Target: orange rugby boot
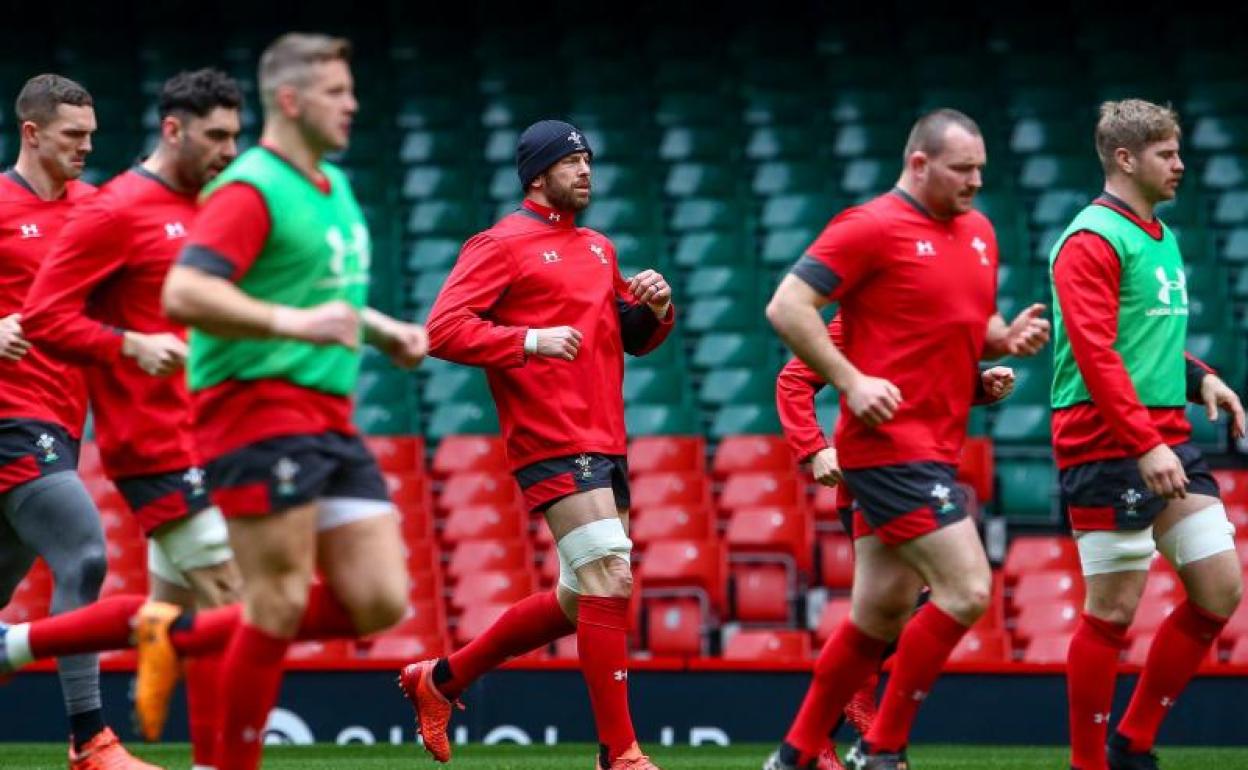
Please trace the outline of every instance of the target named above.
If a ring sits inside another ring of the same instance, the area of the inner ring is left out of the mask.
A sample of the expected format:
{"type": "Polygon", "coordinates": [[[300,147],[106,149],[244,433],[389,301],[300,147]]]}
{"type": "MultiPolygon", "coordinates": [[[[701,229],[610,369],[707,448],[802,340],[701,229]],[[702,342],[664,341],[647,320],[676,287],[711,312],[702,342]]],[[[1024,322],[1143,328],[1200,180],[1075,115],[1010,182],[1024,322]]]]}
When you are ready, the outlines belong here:
{"type": "Polygon", "coordinates": [[[161,602],[149,601],[140,608],[134,619],[134,638],[138,657],[134,707],[137,732],[147,741],[155,741],[159,739],[167,718],[171,696],[181,674],[180,661],[169,637],[170,626],[182,611],[177,605],[161,602]]]}
{"type": "Polygon", "coordinates": [[[159,767],[145,762],[129,754],[110,727],[105,729],[89,741],[80,752],[76,752],[71,745],[68,757],[70,770],[163,770],[159,767]]]}
{"type": "Polygon", "coordinates": [[[601,765],[601,756],[595,762],[595,770],[660,770],[648,757],[642,753],[638,744],[633,742],[632,746],[615,759],[607,766],[601,765]]]}
{"type": "Polygon", "coordinates": [[[436,687],[433,681],[433,671],[437,661],[430,659],[407,665],[401,672],[397,683],[416,711],[416,725],[426,750],[437,762],[446,763],[451,759],[451,748],[447,733],[447,728],[454,708],[465,709],[458,700],[451,702],[436,687]]]}

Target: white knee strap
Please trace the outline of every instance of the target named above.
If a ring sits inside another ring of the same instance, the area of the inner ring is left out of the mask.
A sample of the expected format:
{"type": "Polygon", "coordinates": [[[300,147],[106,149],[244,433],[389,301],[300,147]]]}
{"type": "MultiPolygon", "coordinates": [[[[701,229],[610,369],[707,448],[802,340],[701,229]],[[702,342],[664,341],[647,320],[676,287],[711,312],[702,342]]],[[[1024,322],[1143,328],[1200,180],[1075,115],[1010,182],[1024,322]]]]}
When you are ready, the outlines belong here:
{"type": "Polygon", "coordinates": [[[632,543],[625,532],[621,521],[617,516],[594,521],[576,528],[566,534],[557,544],[560,563],[560,584],[574,593],[580,593],[580,586],[575,571],[588,563],[615,556],[629,563],[632,543]]]}
{"type": "Polygon", "coordinates": [[[184,576],[187,571],[223,564],[233,557],[229,542],[228,529],[219,507],[211,506],[191,516],[171,523],[158,529],[149,540],[149,571],[167,582],[186,588],[190,587],[184,576]]]}
{"type": "Polygon", "coordinates": [[[1075,536],[1084,576],[1117,572],[1148,571],[1156,551],[1151,527],[1140,530],[1114,531],[1110,530],[1093,530],[1076,532],[1075,536]]]}
{"type": "Polygon", "coordinates": [[[1177,569],[1225,551],[1235,550],[1234,536],[1235,528],[1228,518],[1223,503],[1215,503],[1182,519],[1157,540],[1157,547],[1170,563],[1177,569]]]}

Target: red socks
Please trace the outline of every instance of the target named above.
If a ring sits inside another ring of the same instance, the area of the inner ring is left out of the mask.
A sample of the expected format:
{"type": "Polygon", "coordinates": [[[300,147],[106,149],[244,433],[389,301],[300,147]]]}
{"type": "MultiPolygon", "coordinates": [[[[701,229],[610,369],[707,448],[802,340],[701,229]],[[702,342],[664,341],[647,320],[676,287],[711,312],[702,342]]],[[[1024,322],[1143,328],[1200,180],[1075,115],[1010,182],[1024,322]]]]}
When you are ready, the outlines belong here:
{"type": "Polygon", "coordinates": [[[887,684],[878,714],[865,739],[874,751],[897,752],[906,746],[911,726],[921,703],[929,693],[950,654],[969,628],[929,601],[906,625],[900,637],[892,673],[887,684]]]}
{"type": "Polygon", "coordinates": [[[864,634],[847,617],[826,642],[815,665],[811,683],[796,718],[785,738],[786,743],[801,752],[800,764],[811,761],[820,754],[828,740],[828,734],[855,693],[868,678],[879,669],[881,657],[890,643],[864,634]]]}
{"type": "Polygon", "coordinates": [[[551,591],[530,596],[512,606],[491,626],[482,634],[447,658],[452,678],[444,682],[439,682],[438,687],[449,700],[454,700],[476,679],[505,662],[508,658],[526,653],[572,633],[578,629],[568,619],[560,606],[555,592],[551,591]]]}
{"type": "MultiPolygon", "coordinates": [[[[203,655],[223,650],[230,641],[235,630],[242,621],[242,605],[228,606],[184,614],[171,628],[170,637],[174,648],[183,656],[203,655]]],[[[342,638],[354,638],[357,634],[354,622],[345,608],[324,584],[314,584],[309,588],[308,603],[295,639],[302,640],[342,638]]]]}
{"type": "Polygon", "coordinates": [[[1150,648],[1145,666],[1125,714],[1117,730],[1130,741],[1130,752],[1144,752],[1152,749],[1160,724],[1196,671],[1228,620],[1200,608],[1186,600],[1163,622],[1150,648]]]}
{"type": "Polygon", "coordinates": [[[1127,626],[1100,619],[1084,613],[1071,641],[1067,661],[1067,679],[1071,752],[1071,765],[1082,770],[1106,770],[1106,741],[1121,651],[1126,647],[1127,626]]]}
{"type": "Polygon", "coordinates": [[[629,599],[613,597],[581,596],[579,600],[577,631],[577,641],[582,672],[588,688],[600,743],[606,747],[608,760],[613,760],[632,746],[636,740],[629,712],[628,695],[628,660],[627,637],[629,599]]]}
{"type": "Polygon", "coordinates": [[[186,659],[184,663],[188,717],[192,750],[193,764],[197,766],[216,766],[215,755],[217,739],[217,718],[219,714],[218,677],[221,660],[218,656],[200,656],[186,659]]]}
{"type": "Polygon", "coordinates": [[[277,702],[282,674],[282,663],[290,642],[270,635],[260,629],[244,624],[238,628],[222,660],[220,681],[233,684],[222,689],[221,730],[217,753],[217,770],[256,770],[259,766],[263,742],[263,731],[269,712],[277,702]]]}
{"type": "Polygon", "coordinates": [[[78,609],[32,622],[29,629],[29,644],[35,659],[127,648],[131,646],[131,618],[146,601],[143,595],[115,595],[78,609]]]}

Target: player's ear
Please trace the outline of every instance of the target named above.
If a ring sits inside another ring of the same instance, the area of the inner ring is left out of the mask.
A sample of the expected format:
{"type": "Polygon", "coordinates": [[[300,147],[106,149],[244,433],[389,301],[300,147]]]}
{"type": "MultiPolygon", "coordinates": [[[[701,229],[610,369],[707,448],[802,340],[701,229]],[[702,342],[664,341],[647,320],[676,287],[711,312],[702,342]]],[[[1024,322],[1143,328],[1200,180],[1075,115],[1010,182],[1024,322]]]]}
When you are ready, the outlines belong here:
{"type": "Polygon", "coordinates": [[[161,122],[161,131],[162,139],[167,142],[174,145],[180,144],[183,138],[183,128],[181,120],[172,114],[164,117],[161,122]]]}
{"type": "Polygon", "coordinates": [[[1131,152],[1127,148],[1118,147],[1114,152],[1116,161],[1119,168],[1123,173],[1130,174],[1134,172],[1134,158],[1131,152]]]}
{"type": "Polygon", "coordinates": [[[298,117],[300,109],[300,102],[298,90],[293,84],[278,85],[274,92],[274,102],[281,114],[288,118],[292,119],[298,117]]]}
{"type": "Polygon", "coordinates": [[[23,121],[20,128],[20,132],[23,142],[29,146],[37,148],[39,144],[39,131],[40,127],[33,121],[23,121]]]}

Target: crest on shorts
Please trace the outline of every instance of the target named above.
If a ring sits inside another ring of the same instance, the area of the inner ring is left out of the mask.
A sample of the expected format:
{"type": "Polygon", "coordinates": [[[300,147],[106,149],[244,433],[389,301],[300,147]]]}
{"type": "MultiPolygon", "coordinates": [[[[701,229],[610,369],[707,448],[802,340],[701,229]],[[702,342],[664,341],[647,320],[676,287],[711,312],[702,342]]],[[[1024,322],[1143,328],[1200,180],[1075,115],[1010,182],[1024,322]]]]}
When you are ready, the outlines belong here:
{"type": "Polygon", "coordinates": [[[932,488],[930,494],[938,503],[937,513],[941,515],[952,512],[956,507],[951,498],[952,489],[940,483],[936,483],[932,488]]]}
{"type": "Polygon", "coordinates": [[[1126,508],[1125,514],[1132,517],[1137,515],[1137,507],[1143,499],[1143,495],[1133,488],[1130,488],[1120,496],[1126,508]]]}
{"type": "Polygon", "coordinates": [[[35,445],[44,455],[39,461],[47,465],[56,461],[60,458],[55,449],[56,439],[48,433],[42,433],[36,441],[35,445]]]}
{"type": "Polygon", "coordinates": [[[200,467],[191,467],[183,474],[182,479],[190,488],[190,496],[197,497],[205,494],[205,472],[200,467]]]}
{"type": "Polygon", "coordinates": [[[295,479],[300,469],[299,464],[287,457],[283,457],[273,466],[273,474],[278,483],[277,489],[278,495],[289,496],[296,492],[295,479]]]}
{"type": "Polygon", "coordinates": [[[591,458],[586,454],[581,454],[575,461],[579,468],[583,479],[588,480],[592,477],[591,468],[591,458]]]}

